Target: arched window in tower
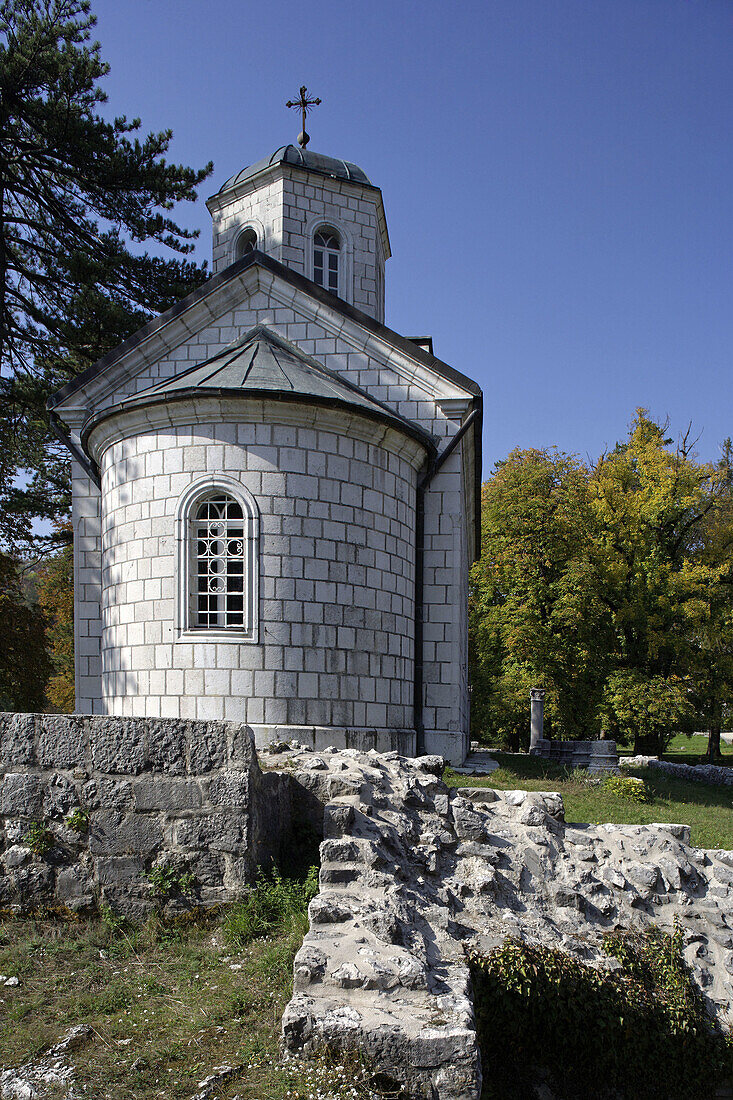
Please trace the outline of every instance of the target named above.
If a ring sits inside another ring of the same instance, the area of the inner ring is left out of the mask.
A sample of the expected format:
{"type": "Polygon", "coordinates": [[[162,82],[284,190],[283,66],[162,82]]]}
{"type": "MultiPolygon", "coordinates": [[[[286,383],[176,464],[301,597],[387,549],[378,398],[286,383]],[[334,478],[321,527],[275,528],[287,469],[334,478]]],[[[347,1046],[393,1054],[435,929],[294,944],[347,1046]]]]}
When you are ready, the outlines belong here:
{"type": "Polygon", "coordinates": [[[257,235],[254,229],[250,228],[246,228],[237,237],[235,249],[235,260],[239,260],[254,250],[257,246],[257,235]]]}
{"type": "Polygon", "coordinates": [[[323,227],[314,235],[313,260],[313,281],[334,294],[339,295],[339,269],[341,245],[339,236],[335,230],[323,227]]]}
{"type": "Polygon", "coordinates": [[[222,633],[242,641],[257,641],[258,615],[258,547],[259,515],[255,501],[244,487],[233,486],[229,492],[228,478],[217,479],[193,486],[180,501],[178,512],[181,580],[180,585],[180,628],[183,636],[196,635],[213,638],[222,633]]]}

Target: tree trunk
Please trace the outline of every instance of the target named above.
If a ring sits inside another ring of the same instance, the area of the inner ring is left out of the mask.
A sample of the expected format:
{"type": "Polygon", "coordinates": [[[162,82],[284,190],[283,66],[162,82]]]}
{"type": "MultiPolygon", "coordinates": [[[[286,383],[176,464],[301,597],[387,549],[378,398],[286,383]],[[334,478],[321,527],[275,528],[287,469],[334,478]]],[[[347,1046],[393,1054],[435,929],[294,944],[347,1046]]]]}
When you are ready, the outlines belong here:
{"type": "Polygon", "coordinates": [[[709,733],[707,756],[708,763],[714,763],[722,759],[722,755],[720,747],[720,739],[721,731],[720,726],[710,728],[709,733]]]}

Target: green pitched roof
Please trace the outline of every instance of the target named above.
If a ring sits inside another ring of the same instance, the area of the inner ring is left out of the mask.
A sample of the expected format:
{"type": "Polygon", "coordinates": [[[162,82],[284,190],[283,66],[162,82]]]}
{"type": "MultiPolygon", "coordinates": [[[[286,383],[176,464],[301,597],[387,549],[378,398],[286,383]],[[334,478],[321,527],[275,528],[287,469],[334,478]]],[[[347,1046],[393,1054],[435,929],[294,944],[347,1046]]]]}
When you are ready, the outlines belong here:
{"type": "Polygon", "coordinates": [[[434,441],[423,429],[301,351],[295,346],[264,326],[258,325],[221,352],[203,362],[134,394],[112,408],[92,414],[82,430],[82,438],[85,442],[94,426],[118,411],[178,399],[210,395],[251,397],[298,401],[325,406],[334,405],[349,408],[370,418],[386,422],[424,444],[430,451],[434,450],[434,441]]]}

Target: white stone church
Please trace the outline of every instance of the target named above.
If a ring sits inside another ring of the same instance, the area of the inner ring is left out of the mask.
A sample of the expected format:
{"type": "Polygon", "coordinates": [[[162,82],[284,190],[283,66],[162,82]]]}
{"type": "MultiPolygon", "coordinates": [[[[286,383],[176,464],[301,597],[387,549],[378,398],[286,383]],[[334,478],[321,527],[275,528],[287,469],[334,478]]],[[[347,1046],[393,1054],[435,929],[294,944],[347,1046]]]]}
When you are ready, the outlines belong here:
{"type": "Polygon", "coordinates": [[[229,179],[207,203],[213,219],[213,278],[55,394],[49,407],[72,452],[75,579],[76,709],[80,713],[232,720],[249,724],[259,745],[294,737],[315,747],[352,745],[406,753],[438,752],[457,764],[468,748],[467,617],[468,568],[480,551],[481,394],[478,385],[434,356],[430,338],[407,339],[384,325],[385,268],[390,246],[381,192],[355,164],[288,145],[229,179]]]}

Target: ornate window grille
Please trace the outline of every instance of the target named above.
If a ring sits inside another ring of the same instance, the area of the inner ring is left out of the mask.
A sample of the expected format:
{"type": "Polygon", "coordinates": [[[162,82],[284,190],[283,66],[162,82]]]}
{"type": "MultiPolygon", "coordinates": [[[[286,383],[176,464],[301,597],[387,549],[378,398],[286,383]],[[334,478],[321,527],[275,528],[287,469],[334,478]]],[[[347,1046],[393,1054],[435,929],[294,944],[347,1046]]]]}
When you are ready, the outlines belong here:
{"type": "Polygon", "coordinates": [[[255,500],[245,487],[226,475],[208,475],[192,484],[179,500],[176,521],[179,569],[177,616],[180,640],[226,640],[257,643],[259,631],[259,511],[255,500]]]}
{"type": "Polygon", "coordinates": [[[315,283],[335,294],[339,294],[339,269],[341,242],[334,230],[322,229],[314,235],[313,264],[313,279],[315,283]]]}
{"type": "Polygon", "coordinates": [[[247,620],[247,610],[245,595],[245,531],[242,507],[235,499],[222,491],[208,497],[198,505],[194,519],[195,571],[196,576],[194,624],[197,628],[246,630],[252,626],[247,620]]]}
{"type": "Polygon", "coordinates": [[[176,518],[176,533],[179,563],[177,617],[180,640],[259,642],[259,511],[255,499],[239,481],[222,474],[205,476],[192,483],[179,499],[176,518]]]}

